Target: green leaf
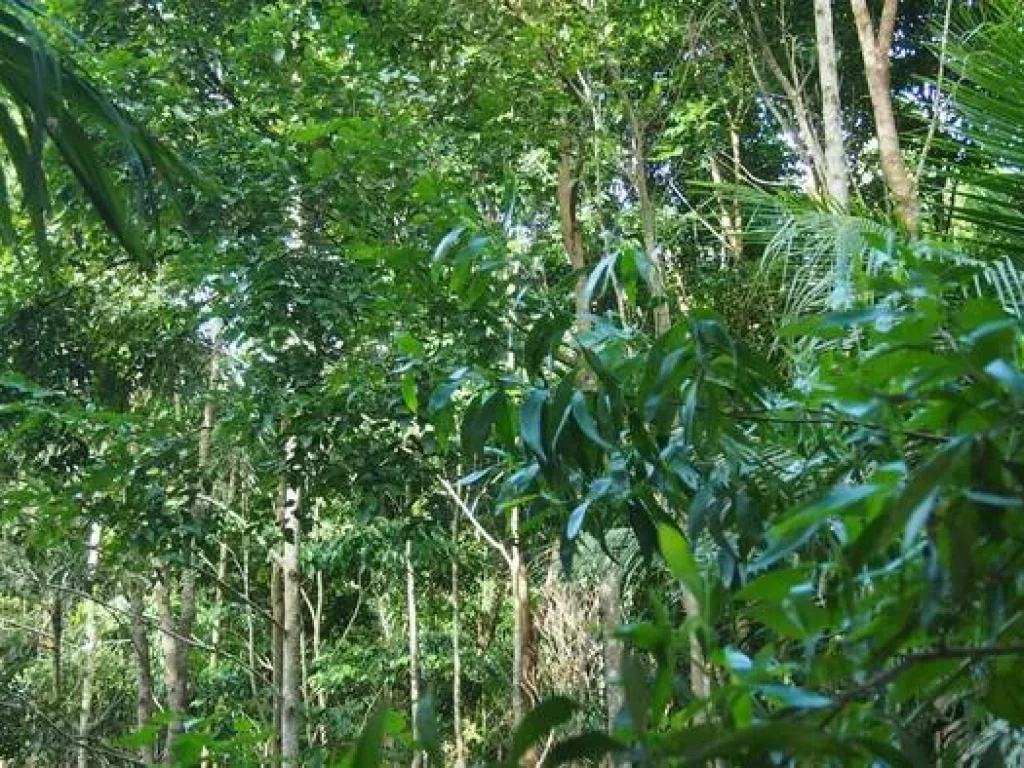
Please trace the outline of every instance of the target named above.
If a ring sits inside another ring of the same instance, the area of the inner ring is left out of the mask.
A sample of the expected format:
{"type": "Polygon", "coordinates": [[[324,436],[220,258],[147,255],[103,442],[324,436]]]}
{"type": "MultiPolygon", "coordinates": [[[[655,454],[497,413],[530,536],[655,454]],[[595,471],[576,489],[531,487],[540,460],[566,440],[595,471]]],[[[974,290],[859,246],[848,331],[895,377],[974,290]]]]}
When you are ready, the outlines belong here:
{"type": "Polygon", "coordinates": [[[1002,674],[993,674],[983,700],[985,706],[991,714],[998,718],[1005,720],[1013,726],[1018,727],[1024,726],[1024,688],[1021,684],[1023,668],[1018,665],[1009,669],[1004,668],[1002,674]]]}
{"type": "Polygon", "coordinates": [[[393,721],[393,711],[387,706],[382,704],[377,706],[367,721],[360,734],[355,747],[346,757],[344,763],[345,768],[378,768],[382,765],[384,756],[384,738],[391,728],[393,721]]]}
{"type": "Polygon", "coordinates": [[[570,515],[566,525],[566,538],[571,541],[576,539],[583,524],[591,500],[588,499],[577,505],[570,515]]]}
{"type": "Polygon", "coordinates": [[[586,397],[582,392],[576,391],[573,395],[571,403],[572,414],[581,430],[586,436],[598,445],[606,450],[613,450],[613,446],[602,437],[597,425],[590,414],[587,408],[586,397]]]}
{"type": "Polygon", "coordinates": [[[468,407],[462,423],[461,438],[464,452],[471,457],[478,457],[482,455],[499,407],[503,404],[501,392],[491,392],[482,401],[476,400],[468,407]]]}
{"type": "Polygon", "coordinates": [[[735,594],[734,599],[741,601],[778,601],[786,598],[796,586],[807,583],[809,573],[807,568],[796,568],[788,569],[784,568],[767,572],[749,582],[735,594]]]}
{"type": "Polygon", "coordinates": [[[522,405],[520,411],[520,433],[526,446],[538,456],[543,462],[547,457],[544,447],[543,430],[543,423],[544,409],[548,395],[547,390],[533,389],[529,393],[522,405]]]}
{"type": "Polygon", "coordinates": [[[395,341],[397,348],[405,355],[412,358],[423,358],[425,350],[421,342],[409,331],[403,331],[396,334],[395,341]]]}
{"type": "Polygon", "coordinates": [[[418,413],[418,389],[415,375],[409,372],[402,376],[401,383],[401,390],[403,401],[407,408],[414,414],[418,413]]]}
{"type": "Polygon", "coordinates": [[[540,703],[525,716],[513,736],[511,753],[507,765],[518,766],[520,760],[530,748],[544,738],[557,727],[569,721],[578,708],[577,704],[567,697],[555,696],[546,699],[540,703]]]}
{"type": "Polygon", "coordinates": [[[766,684],[754,687],[758,691],[786,706],[801,709],[818,709],[830,707],[835,703],[832,698],[794,686],[766,684]]]}
{"type": "Polygon", "coordinates": [[[661,554],[673,575],[688,587],[692,593],[698,596],[703,595],[703,582],[696,562],[691,552],[690,547],[683,535],[673,526],[664,522],[659,522],[657,526],[659,547],[661,554]]]}
{"type": "Polygon", "coordinates": [[[585,760],[597,764],[609,755],[614,754],[625,749],[623,745],[603,732],[595,731],[590,731],[571,737],[557,743],[553,746],[544,762],[544,766],[556,766],[570,764],[585,760]]]}
{"type": "Polygon", "coordinates": [[[1014,397],[1019,399],[1024,400],[1024,375],[1004,359],[999,359],[991,362],[985,368],[985,372],[1005,386],[1014,397]]]}

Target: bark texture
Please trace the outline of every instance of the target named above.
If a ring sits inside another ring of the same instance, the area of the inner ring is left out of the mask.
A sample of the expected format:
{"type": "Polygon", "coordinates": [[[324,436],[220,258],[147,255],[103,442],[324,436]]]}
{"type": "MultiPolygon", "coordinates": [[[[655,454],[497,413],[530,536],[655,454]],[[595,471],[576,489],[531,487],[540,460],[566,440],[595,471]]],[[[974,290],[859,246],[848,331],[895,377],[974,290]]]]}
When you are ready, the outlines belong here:
{"type": "Polygon", "coordinates": [[[826,188],[829,196],[840,208],[845,209],[849,201],[849,180],[844,146],[836,49],[833,25],[832,0],[814,0],[815,23],[819,79],[822,103],[822,117],[824,144],[826,188]]]}
{"type": "Polygon", "coordinates": [[[287,488],[286,498],[281,570],[283,583],[284,633],[281,681],[282,685],[281,740],[281,752],[282,764],[286,766],[296,766],[300,764],[300,735],[302,731],[302,685],[301,636],[302,606],[299,564],[300,538],[300,527],[299,510],[301,499],[297,489],[287,488]]]}
{"type": "Polygon", "coordinates": [[[913,234],[918,231],[920,220],[920,205],[916,183],[909,171],[900,149],[899,136],[895,120],[890,77],[890,54],[897,17],[898,0],[885,0],[877,30],[865,0],[851,0],[875,123],[882,171],[897,217],[906,230],[913,234]]]}

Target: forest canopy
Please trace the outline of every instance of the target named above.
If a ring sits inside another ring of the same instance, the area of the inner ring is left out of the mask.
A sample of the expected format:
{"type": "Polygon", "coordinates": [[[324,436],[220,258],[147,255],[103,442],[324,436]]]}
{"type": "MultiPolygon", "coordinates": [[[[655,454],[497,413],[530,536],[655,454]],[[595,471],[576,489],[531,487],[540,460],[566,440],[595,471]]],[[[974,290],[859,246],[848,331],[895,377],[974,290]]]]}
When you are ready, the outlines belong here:
{"type": "Polygon", "coordinates": [[[0,0],[0,768],[19,766],[727,766],[993,766],[1024,761],[1024,3],[1004,0],[281,0],[0,0]]]}

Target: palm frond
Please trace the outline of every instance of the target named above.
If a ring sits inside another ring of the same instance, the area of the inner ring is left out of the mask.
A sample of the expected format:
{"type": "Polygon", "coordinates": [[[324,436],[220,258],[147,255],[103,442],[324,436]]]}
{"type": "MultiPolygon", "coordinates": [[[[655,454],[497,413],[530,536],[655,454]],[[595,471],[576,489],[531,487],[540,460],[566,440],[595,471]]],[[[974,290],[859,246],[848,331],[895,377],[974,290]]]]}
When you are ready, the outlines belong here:
{"type": "MultiPolygon", "coordinates": [[[[6,0],[0,8],[0,160],[5,158],[12,167],[20,196],[38,243],[45,249],[45,225],[48,203],[47,178],[43,155],[44,144],[53,145],[105,225],[136,261],[148,261],[139,231],[130,214],[123,187],[114,180],[93,136],[100,136],[127,149],[130,165],[137,169],[154,168],[172,176],[181,176],[182,168],[176,159],[109,99],[72,60],[51,46],[40,26],[39,11],[25,1],[6,0]]],[[[5,176],[0,187],[0,228],[9,235],[13,233],[12,213],[14,196],[5,176]]]]}

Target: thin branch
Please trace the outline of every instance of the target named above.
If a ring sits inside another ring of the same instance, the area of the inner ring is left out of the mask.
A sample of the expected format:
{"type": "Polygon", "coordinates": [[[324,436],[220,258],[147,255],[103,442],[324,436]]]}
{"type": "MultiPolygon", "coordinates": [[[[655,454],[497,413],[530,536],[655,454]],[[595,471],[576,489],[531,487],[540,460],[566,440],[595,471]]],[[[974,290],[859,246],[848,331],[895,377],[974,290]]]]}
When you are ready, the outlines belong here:
{"type": "MultiPolygon", "coordinates": [[[[440,482],[445,491],[467,517],[484,540],[494,548],[502,557],[511,569],[513,565],[511,556],[505,546],[491,535],[479,521],[475,514],[475,510],[466,504],[457,491],[446,478],[442,478],[440,482]]],[[[472,507],[476,508],[476,502],[472,507]]]]}
{"type": "Polygon", "coordinates": [[[995,657],[1024,655],[1024,643],[1002,647],[946,648],[909,654],[903,657],[898,664],[875,675],[857,687],[837,694],[840,701],[844,702],[872,693],[892,681],[913,666],[931,661],[965,659],[972,662],[995,657]]]}
{"type": "Polygon", "coordinates": [[[940,104],[944,79],[951,19],[953,0],[946,0],[945,10],[943,22],[942,36],[940,44],[938,67],[932,106],[932,116],[918,163],[915,179],[915,183],[919,184],[924,172],[928,154],[936,133],[940,115],[940,104]]]}
{"type": "Polygon", "coordinates": [[[886,434],[896,434],[919,439],[935,443],[944,443],[948,441],[948,437],[931,433],[895,428],[890,428],[863,422],[854,419],[833,417],[826,414],[821,418],[793,417],[779,417],[770,415],[770,412],[742,412],[728,411],[723,413],[740,421],[751,421],[782,424],[807,425],[815,424],[856,427],[886,434]]]}

